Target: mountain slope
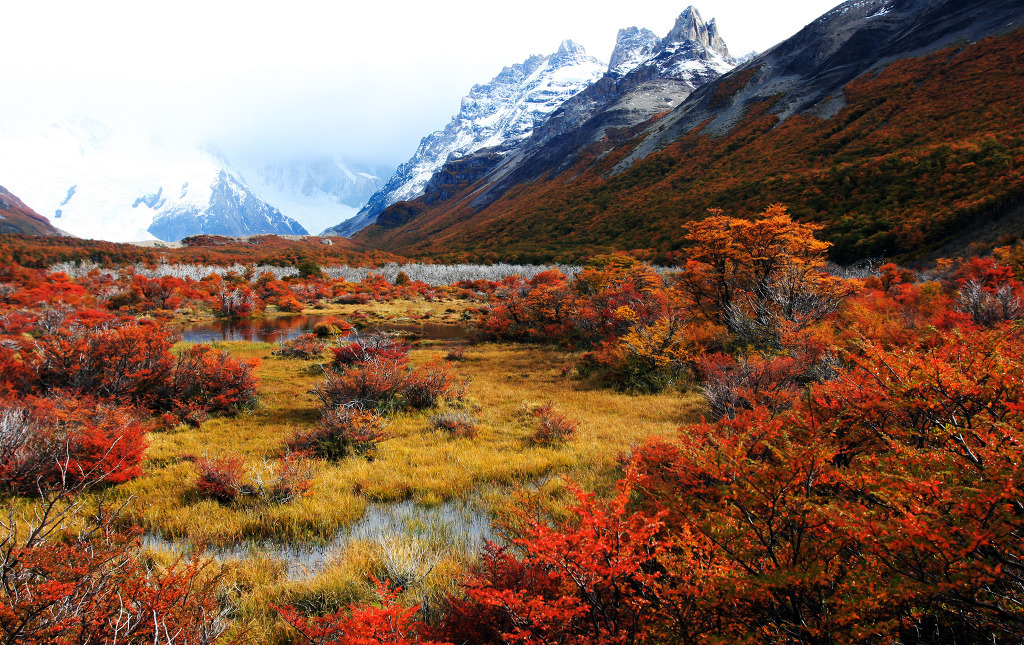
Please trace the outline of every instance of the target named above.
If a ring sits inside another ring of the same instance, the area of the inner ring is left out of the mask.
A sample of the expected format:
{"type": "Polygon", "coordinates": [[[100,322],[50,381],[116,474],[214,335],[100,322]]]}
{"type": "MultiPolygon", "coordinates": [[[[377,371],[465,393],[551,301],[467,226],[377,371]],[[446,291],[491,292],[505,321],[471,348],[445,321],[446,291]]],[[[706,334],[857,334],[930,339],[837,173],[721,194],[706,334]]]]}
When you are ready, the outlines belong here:
{"type": "Polygon", "coordinates": [[[692,92],[733,68],[735,63],[719,33],[714,19],[706,24],[696,9],[690,6],[679,15],[672,30],[648,51],[642,36],[639,49],[629,30],[620,33],[613,59],[628,59],[630,63],[609,70],[600,80],[567,101],[525,141],[486,173],[465,178],[474,180],[486,176],[486,185],[473,196],[473,208],[481,209],[520,184],[533,182],[549,173],[558,174],[573,166],[584,156],[601,154],[608,141],[614,142],[633,129],[681,104],[692,92]]]}
{"type": "Polygon", "coordinates": [[[0,185],[0,234],[15,234],[60,237],[62,232],[53,227],[46,218],[41,216],[0,185]]]}
{"type": "Polygon", "coordinates": [[[612,145],[631,130],[680,104],[696,89],[731,69],[735,63],[719,33],[714,19],[706,24],[692,5],[680,14],[670,32],[659,40],[650,31],[633,28],[620,30],[612,57],[614,62],[599,80],[566,101],[524,140],[504,155],[497,156],[485,151],[452,160],[435,174],[423,198],[411,204],[397,204],[378,218],[379,227],[365,233],[366,238],[388,237],[377,230],[398,228],[411,219],[417,218],[416,228],[427,236],[439,231],[434,225],[420,226],[425,222],[416,215],[426,207],[444,202],[460,190],[476,183],[471,206],[479,211],[518,186],[534,182],[548,174],[558,174],[577,163],[583,157],[601,153],[593,147],[612,145]]]}
{"type": "Polygon", "coordinates": [[[392,204],[420,196],[435,173],[450,159],[464,156],[483,149],[506,149],[527,137],[561,104],[590,85],[604,73],[606,64],[588,55],[580,45],[566,39],[554,54],[547,56],[533,56],[522,63],[507,67],[487,84],[474,86],[462,100],[460,111],[445,128],[423,138],[414,156],[400,167],[384,187],[371,197],[358,216],[325,232],[348,235],[374,221],[379,213],[392,204]]]}
{"type": "Polygon", "coordinates": [[[711,206],[739,215],[760,212],[768,203],[785,202],[798,217],[823,223],[839,260],[922,252],[963,232],[981,218],[997,217],[1024,204],[1024,36],[1020,32],[968,46],[967,42],[1024,25],[1024,5],[1009,1],[911,0],[856,0],[844,3],[791,38],[734,71],[700,87],[675,109],[630,129],[606,128],[602,139],[575,134],[585,145],[567,169],[556,164],[558,146],[601,114],[543,145],[533,157],[549,156],[546,172],[502,186],[498,199],[482,200],[502,179],[488,174],[433,205],[418,200],[355,237],[360,241],[407,254],[540,260],[578,258],[607,249],[648,249],[651,256],[662,258],[682,246],[682,221],[702,217],[711,206]]]}

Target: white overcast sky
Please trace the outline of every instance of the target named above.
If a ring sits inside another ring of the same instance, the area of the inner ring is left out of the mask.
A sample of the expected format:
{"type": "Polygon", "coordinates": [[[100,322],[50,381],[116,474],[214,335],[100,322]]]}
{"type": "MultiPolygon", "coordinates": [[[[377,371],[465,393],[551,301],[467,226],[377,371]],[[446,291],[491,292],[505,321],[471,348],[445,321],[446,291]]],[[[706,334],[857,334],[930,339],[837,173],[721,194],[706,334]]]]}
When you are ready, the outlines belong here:
{"type": "MultiPolygon", "coordinates": [[[[637,25],[663,36],[689,2],[658,0],[423,0],[419,2],[287,0],[129,0],[9,0],[3,1],[0,70],[4,95],[0,103],[0,132],[31,120],[56,120],[83,109],[121,128],[155,129],[183,140],[285,155],[332,154],[360,162],[396,165],[410,157],[422,136],[443,127],[459,107],[459,100],[474,83],[486,83],[506,65],[520,62],[532,54],[551,54],[565,38],[582,43],[589,53],[607,62],[619,28],[637,25]]],[[[734,54],[769,48],[831,8],[839,0],[691,0],[706,21],[716,17],[723,38],[734,54]]]]}

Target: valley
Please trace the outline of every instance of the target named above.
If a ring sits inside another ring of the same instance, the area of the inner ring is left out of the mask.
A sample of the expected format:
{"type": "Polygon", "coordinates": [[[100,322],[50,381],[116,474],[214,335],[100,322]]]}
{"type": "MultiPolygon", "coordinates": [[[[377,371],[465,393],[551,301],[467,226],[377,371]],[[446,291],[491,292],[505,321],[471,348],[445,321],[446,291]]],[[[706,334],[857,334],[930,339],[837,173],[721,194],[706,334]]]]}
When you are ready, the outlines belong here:
{"type": "MultiPolygon", "coordinates": [[[[607,63],[570,38],[483,73],[493,60],[451,7],[442,23],[410,6],[386,19],[371,5],[330,22],[330,49],[319,51],[325,20],[282,7],[256,50],[227,30],[265,16],[256,8],[210,24],[239,49],[187,71],[207,81],[167,92],[177,68],[202,48],[178,50],[145,119],[125,111],[55,106],[0,115],[0,293],[0,643],[24,645],[690,645],[793,643],[995,644],[1024,642],[1024,218],[1024,5],[1006,0],[846,0],[762,52],[731,48],[733,24],[677,7],[662,28],[620,27],[607,63]],[[392,145],[463,66],[483,72],[443,121],[396,157],[392,145]],[[423,24],[411,32],[398,27],[414,13],[423,24]],[[213,118],[230,94],[235,112],[213,118]]],[[[499,16],[480,4],[494,48],[525,14],[522,47],[565,8],[554,2],[538,16],[512,5],[499,16]]],[[[610,9],[572,16],[579,28],[619,15],[610,9]]],[[[66,92],[103,81],[82,67],[66,92]]]]}

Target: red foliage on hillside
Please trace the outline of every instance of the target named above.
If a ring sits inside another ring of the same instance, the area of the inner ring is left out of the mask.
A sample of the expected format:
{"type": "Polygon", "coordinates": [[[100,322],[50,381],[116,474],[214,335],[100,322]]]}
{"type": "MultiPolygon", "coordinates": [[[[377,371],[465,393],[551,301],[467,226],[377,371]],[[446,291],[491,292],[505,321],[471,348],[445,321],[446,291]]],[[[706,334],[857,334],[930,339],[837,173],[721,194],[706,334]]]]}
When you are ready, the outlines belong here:
{"type": "Polygon", "coordinates": [[[805,113],[780,122],[768,103],[749,105],[743,120],[722,137],[710,137],[695,129],[662,151],[654,153],[617,175],[608,174],[629,147],[618,148],[592,165],[586,159],[561,174],[518,186],[478,213],[472,204],[476,184],[457,197],[423,210],[413,221],[392,230],[373,225],[356,236],[358,241],[412,255],[459,260],[495,256],[516,261],[577,260],[610,250],[645,250],[647,259],[661,259],[686,245],[680,222],[704,218],[707,208],[720,208],[738,216],[758,213],[769,203],[787,203],[796,219],[821,223],[825,239],[834,242],[831,258],[843,263],[866,257],[912,255],[971,232],[982,219],[999,217],[1024,199],[1024,84],[1024,30],[1013,34],[890,64],[883,71],[862,76],[845,87],[845,107],[827,121],[805,113]]]}
{"type": "Polygon", "coordinates": [[[0,234],[13,234],[56,237],[62,235],[60,231],[53,227],[46,218],[40,215],[30,208],[17,197],[0,185],[0,234]]]}

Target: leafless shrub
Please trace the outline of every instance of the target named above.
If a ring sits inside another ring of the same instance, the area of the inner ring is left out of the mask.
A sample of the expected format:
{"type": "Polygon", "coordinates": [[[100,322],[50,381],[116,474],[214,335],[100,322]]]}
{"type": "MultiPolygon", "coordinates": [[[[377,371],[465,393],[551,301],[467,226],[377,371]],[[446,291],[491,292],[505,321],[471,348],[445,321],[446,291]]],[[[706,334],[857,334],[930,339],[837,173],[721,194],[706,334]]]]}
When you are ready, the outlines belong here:
{"type": "Polygon", "coordinates": [[[956,299],[956,305],[957,309],[970,315],[975,324],[988,327],[993,327],[999,323],[1011,320],[1016,320],[1024,316],[1024,302],[1019,291],[1009,284],[1005,284],[994,290],[985,288],[979,281],[971,280],[964,284],[957,294],[956,299]]]}

